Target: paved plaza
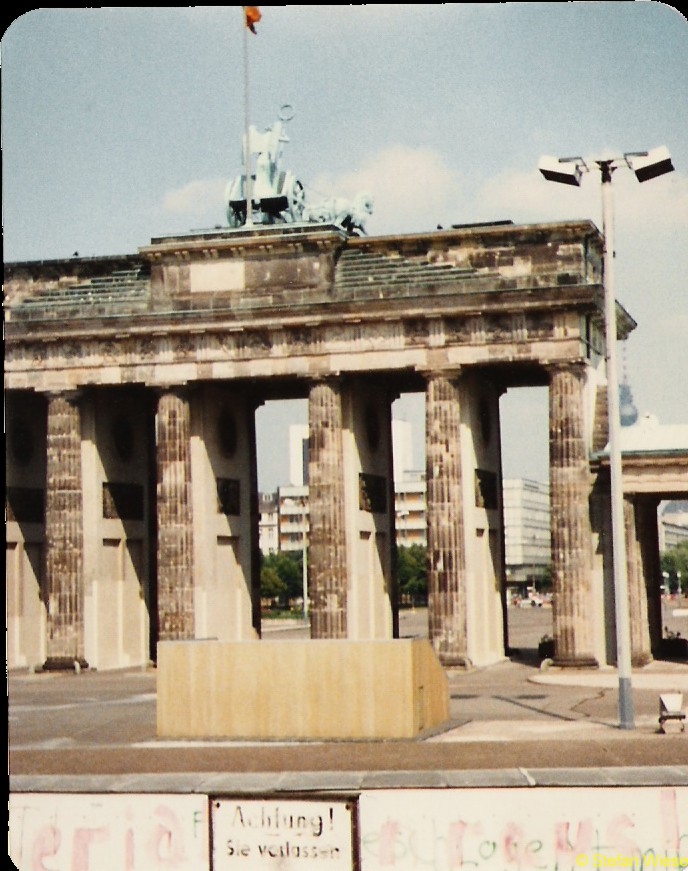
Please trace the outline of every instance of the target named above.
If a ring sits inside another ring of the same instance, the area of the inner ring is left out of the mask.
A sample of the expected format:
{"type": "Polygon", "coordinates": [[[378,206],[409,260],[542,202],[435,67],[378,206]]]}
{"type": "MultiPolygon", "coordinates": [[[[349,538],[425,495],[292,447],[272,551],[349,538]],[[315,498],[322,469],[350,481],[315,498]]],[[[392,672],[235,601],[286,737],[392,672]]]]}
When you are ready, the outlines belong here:
{"type": "MultiPolygon", "coordinates": [[[[156,737],[156,673],[154,668],[110,672],[52,673],[13,672],[9,676],[9,759],[12,790],[111,788],[148,789],[171,783],[193,791],[210,776],[221,777],[226,788],[304,788],[315,783],[344,788],[382,777],[388,783],[426,784],[461,778],[461,782],[500,783],[523,777],[568,782],[603,783],[642,780],[688,783],[688,735],[675,723],[668,723],[666,734],[658,733],[659,694],[679,690],[688,701],[688,668],[684,663],[656,661],[633,673],[634,730],[618,728],[618,682],[614,670],[572,671],[540,667],[536,654],[537,639],[546,633],[552,612],[546,609],[509,609],[509,627],[514,656],[486,669],[449,670],[450,720],[441,727],[414,740],[360,741],[168,741],[156,737]]],[[[402,611],[400,635],[407,637],[426,633],[427,611],[402,611]]],[[[266,621],[264,637],[304,637],[308,630],[297,622],[266,621]]]]}

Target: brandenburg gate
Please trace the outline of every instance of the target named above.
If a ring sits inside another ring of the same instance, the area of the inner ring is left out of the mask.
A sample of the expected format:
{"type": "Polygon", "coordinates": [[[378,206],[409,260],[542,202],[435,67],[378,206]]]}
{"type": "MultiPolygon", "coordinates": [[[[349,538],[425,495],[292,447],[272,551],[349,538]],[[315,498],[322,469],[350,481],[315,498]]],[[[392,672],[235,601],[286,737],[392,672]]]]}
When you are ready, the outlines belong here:
{"type": "MultiPolygon", "coordinates": [[[[590,461],[607,443],[601,233],[590,221],[520,225],[504,222],[393,236],[355,236],[336,224],[293,223],[238,227],[159,237],[132,255],[14,263],[5,266],[7,458],[8,667],[128,667],[154,661],[158,640],[211,638],[236,642],[260,637],[260,609],[255,410],[268,399],[308,398],[310,546],[308,564],[312,639],[386,640],[398,636],[391,404],[403,392],[422,392],[425,396],[429,607],[429,639],[446,667],[491,664],[507,654],[499,397],[514,386],[548,386],[555,663],[567,666],[601,666],[615,659],[606,469],[590,461]]],[[[636,659],[650,658],[656,632],[647,627],[648,600],[660,592],[643,583],[632,586],[631,617],[636,659]]],[[[636,325],[628,313],[617,306],[617,335],[623,340],[636,325]]]]}

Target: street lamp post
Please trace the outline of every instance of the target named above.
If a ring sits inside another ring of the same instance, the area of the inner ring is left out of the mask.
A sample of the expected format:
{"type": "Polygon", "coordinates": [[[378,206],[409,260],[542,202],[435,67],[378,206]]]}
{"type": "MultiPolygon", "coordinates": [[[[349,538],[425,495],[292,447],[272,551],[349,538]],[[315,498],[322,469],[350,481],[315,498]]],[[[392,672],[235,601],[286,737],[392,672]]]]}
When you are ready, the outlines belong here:
{"type": "Polygon", "coordinates": [[[664,581],[664,593],[667,594],[670,592],[669,585],[670,575],[668,571],[663,571],[662,574],[664,581]]]}
{"type": "MultiPolygon", "coordinates": [[[[620,441],[619,393],[616,360],[617,327],[616,322],[616,301],[614,287],[614,216],[612,190],[612,174],[617,168],[625,166],[633,170],[640,183],[674,170],[668,150],[662,146],[651,151],[627,153],[620,158],[598,159],[590,162],[596,164],[601,175],[604,249],[604,306],[608,405],[609,453],[611,488],[612,552],[614,585],[619,705],[619,726],[624,729],[634,729],[634,719],[632,698],[630,621],[623,502],[622,463],[620,441]]],[[[539,163],[540,172],[549,181],[579,186],[583,173],[591,169],[582,157],[562,158],[542,157],[539,163]]]]}
{"type": "Polygon", "coordinates": [[[302,499],[302,522],[303,526],[302,531],[302,574],[303,618],[304,622],[308,621],[309,612],[308,601],[308,565],[307,561],[308,557],[308,524],[306,512],[308,503],[307,498],[302,499]]]}

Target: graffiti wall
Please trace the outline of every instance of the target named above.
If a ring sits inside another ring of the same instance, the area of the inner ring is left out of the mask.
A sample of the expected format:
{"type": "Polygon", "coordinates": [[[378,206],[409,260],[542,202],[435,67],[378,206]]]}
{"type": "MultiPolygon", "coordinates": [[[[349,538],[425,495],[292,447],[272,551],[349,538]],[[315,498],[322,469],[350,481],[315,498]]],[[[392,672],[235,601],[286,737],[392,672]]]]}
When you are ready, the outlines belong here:
{"type": "Polygon", "coordinates": [[[209,828],[207,795],[117,795],[32,793],[12,793],[9,804],[9,857],[20,871],[149,871],[199,871],[209,868],[209,828]]]}
{"type": "Polygon", "coordinates": [[[360,798],[362,871],[384,869],[425,869],[429,871],[576,871],[598,868],[633,868],[688,867],[688,790],[671,788],[534,788],[530,789],[492,789],[384,791],[366,792],[360,798]]]}
{"type": "Polygon", "coordinates": [[[9,856],[20,871],[227,871],[234,869],[358,871],[588,871],[595,869],[688,869],[688,787],[524,788],[416,789],[369,790],[346,797],[238,797],[201,795],[12,793],[9,804],[9,856]]]}

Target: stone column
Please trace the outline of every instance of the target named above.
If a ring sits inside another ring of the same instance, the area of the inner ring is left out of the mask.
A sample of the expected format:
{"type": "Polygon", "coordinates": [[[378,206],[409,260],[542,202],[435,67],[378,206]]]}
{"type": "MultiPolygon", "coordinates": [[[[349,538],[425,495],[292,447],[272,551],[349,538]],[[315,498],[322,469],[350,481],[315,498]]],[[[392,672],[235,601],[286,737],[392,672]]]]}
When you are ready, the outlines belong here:
{"type": "Polygon", "coordinates": [[[245,417],[245,426],[248,445],[248,461],[250,465],[250,507],[249,511],[250,519],[250,549],[251,553],[250,570],[251,615],[252,625],[258,637],[261,637],[262,620],[260,586],[261,564],[260,537],[260,515],[258,475],[256,429],[256,411],[262,405],[262,401],[247,402],[245,417]]]}
{"type": "Polygon", "coordinates": [[[347,638],[347,584],[348,580],[346,546],[344,472],[342,433],[342,406],[341,385],[337,380],[314,382],[309,392],[309,492],[310,514],[308,583],[311,601],[311,638],[347,638]]]}
{"type": "Polygon", "coordinates": [[[394,453],[392,419],[392,405],[399,394],[389,397],[388,413],[386,417],[386,438],[390,447],[388,461],[388,511],[390,558],[390,598],[392,614],[392,622],[391,629],[393,638],[399,638],[399,608],[400,600],[397,539],[396,532],[396,499],[394,475],[394,453]]]}
{"type": "Polygon", "coordinates": [[[70,669],[88,667],[84,655],[83,500],[81,454],[81,429],[79,408],[73,396],[57,395],[49,398],[47,413],[47,456],[45,530],[46,564],[46,579],[48,595],[47,628],[47,657],[44,669],[70,669]]]}
{"type": "Polygon", "coordinates": [[[642,559],[637,534],[637,525],[639,518],[637,514],[638,505],[631,499],[626,497],[623,504],[626,547],[631,649],[631,660],[633,666],[642,666],[648,664],[651,660],[647,614],[647,600],[642,559]]]}
{"type": "Polygon", "coordinates": [[[636,497],[634,502],[635,538],[637,545],[639,576],[633,588],[629,588],[631,631],[631,652],[633,664],[644,664],[650,661],[653,655],[660,652],[662,635],[661,590],[662,574],[659,541],[658,514],[659,498],[652,496],[636,497]]]}
{"type": "Polygon", "coordinates": [[[426,386],[426,457],[429,623],[429,638],[441,662],[447,666],[468,664],[467,647],[466,565],[461,473],[459,388],[457,378],[438,374],[430,374],[426,386]]]}
{"type": "Polygon", "coordinates": [[[591,484],[585,424],[585,364],[563,364],[550,369],[549,400],[549,438],[552,562],[554,595],[553,600],[553,629],[555,645],[555,664],[563,666],[596,667],[598,663],[593,653],[592,547],[589,502],[591,484]]]}
{"type": "Polygon", "coordinates": [[[169,389],[159,396],[156,421],[157,475],[157,551],[159,640],[193,638],[195,629],[194,608],[192,508],[190,439],[190,404],[184,389],[169,389]]]}

